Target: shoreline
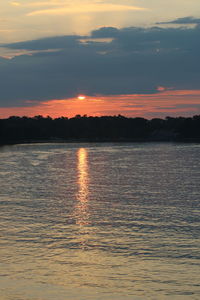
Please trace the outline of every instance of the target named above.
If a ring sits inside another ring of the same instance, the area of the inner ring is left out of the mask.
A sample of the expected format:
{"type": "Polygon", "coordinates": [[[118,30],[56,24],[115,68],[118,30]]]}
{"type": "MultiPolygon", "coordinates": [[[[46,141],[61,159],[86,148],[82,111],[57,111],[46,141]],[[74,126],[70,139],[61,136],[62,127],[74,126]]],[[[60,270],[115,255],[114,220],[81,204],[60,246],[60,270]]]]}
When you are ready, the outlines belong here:
{"type": "Polygon", "coordinates": [[[55,139],[38,139],[14,140],[0,141],[0,146],[18,145],[21,144],[52,144],[56,143],[60,144],[81,143],[200,143],[200,139],[196,138],[168,139],[152,139],[148,138],[144,139],[144,138],[139,139],[115,138],[111,139],[107,138],[97,139],[99,138],[93,139],[88,138],[76,139],[57,139],[53,138],[55,139]]]}

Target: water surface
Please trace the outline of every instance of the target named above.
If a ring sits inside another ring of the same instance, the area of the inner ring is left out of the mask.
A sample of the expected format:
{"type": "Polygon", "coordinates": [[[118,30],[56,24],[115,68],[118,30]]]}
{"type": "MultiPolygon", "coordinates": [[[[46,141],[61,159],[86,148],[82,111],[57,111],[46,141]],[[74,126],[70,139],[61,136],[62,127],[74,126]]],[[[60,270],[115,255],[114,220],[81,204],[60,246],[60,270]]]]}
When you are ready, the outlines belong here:
{"type": "Polygon", "coordinates": [[[200,197],[200,144],[190,144],[148,143],[150,144],[38,144],[8,146],[0,148],[0,178],[1,182],[0,197],[0,276],[1,300],[86,300],[173,299],[200,299],[200,277],[199,273],[200,243],[200,197]]]}

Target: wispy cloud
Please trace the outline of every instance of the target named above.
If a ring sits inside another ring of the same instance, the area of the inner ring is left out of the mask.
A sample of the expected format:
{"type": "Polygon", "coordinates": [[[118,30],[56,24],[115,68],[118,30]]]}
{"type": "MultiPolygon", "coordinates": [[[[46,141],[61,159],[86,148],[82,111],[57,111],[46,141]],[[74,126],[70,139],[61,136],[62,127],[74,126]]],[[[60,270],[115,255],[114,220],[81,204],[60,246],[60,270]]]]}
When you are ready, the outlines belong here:
{"type": "Polygon", "coordinates": [[[155,24],[164,24],[162,25],[169,24],[185,25],[200,24],[200,18],[196,18],[189,16],[187,17],[180,18],[170,21],[162,22],[158,22],[155,24]]]}
{"type": "Polygon", "coordinates": [[[45,1],[23,2],[14,1],[10,2],[10,5],[13,6],[28,7],[32,8],[33,7],[44,7],[59,6],[63,6],[69,3],[67,2],[69,1],[64,1],[48,0],[50,1],[45,1]]]}
{"type": "Polygon", "coordinates": [[[86,4],[72,5],[68,4],[67,6],[58,7],[53,9],[52,8],[48,9],[38,10],[33,11],[27,14],[27,16],[44,15],[61,15],[79,13],[86,13],[101,12],[130,11],[139,11],[146,10],[146,8],[139,7],[135,6],[125,5],[116,4],[108,3],[90,3],[86,4]]]}
{"type": "Polygon", "coordinates": [[[16,1],[12,1],[14,2],[10,2],[10,5],[13,6],[21,6],[21,3],[16,1]]]}

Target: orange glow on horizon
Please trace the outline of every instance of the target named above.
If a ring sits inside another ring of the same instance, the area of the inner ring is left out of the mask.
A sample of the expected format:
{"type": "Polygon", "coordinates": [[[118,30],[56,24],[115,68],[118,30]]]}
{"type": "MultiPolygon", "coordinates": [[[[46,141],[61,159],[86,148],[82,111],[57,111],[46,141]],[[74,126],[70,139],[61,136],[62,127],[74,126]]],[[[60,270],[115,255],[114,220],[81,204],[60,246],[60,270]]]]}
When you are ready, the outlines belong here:
{"type": "Polygon", "coordinates": [[[97,95],[95,97],[80,95],[76,98],[72,98],[59,100],[50,100],[41,102],[25,101],[28,106],[18,107],[6,107],[0,108],[0,118],[6,118],[10,116],[27,116],[32,117],[36,115],[50,116],[54,118],[63,116],[70,117],[77,115],[99,116],[106,115],[117,115],[119,114],[130,117],[143,117],[150,118],[155,117],[178,116],[189,116],[197,114],[200,114],[200,90],[164,90],[154,94],[140,94],[118,95],[111,95],[107,96],[97,95]]]}

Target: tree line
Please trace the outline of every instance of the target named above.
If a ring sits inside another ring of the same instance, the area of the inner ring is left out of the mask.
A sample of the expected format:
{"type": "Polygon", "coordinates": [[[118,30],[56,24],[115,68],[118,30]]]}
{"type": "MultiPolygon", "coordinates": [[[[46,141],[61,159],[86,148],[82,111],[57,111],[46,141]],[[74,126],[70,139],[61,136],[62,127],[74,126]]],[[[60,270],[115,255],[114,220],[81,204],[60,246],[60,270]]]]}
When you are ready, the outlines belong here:
{"type": "Polygon", "coordinates": [[[196,115],[192,117],[166,117],[165,119],[155,118],[149,120],[141,117],[131,118],[120,115],[116,116],[105,116],[95,117],[84,115],[77,115],[71,118],[64,117],[54,118],[39,115],[34,117],[25,117],[12,116],[6,119],[0,119],[0,144],[13,143],[33,142],[40,141],[122,141],[200,141],[200,115],[196,115]]]}

